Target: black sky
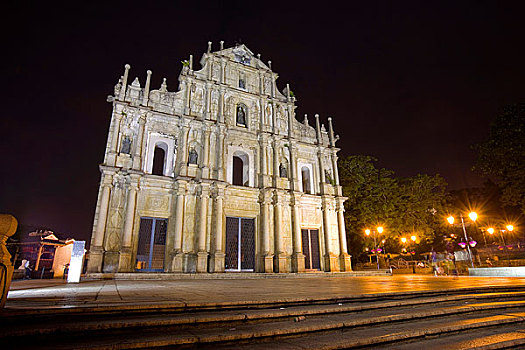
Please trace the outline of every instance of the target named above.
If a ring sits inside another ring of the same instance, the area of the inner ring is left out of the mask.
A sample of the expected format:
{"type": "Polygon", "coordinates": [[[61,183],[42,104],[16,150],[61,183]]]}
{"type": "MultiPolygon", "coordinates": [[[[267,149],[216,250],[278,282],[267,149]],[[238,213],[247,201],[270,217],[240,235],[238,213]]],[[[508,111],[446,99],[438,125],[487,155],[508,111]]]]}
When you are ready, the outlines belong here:
{"type": "Polygon", "coordinates": [[[298,119],[318,112],[323,120],[333,115],[335,130],[340,136],[341,155],[368,154],[379,158],[379,166],[392,169],[400,176],[411,176],[418,173],[441,174],[453,188],[478,185],[483,181],[469,170],[476,157],[469,147],[486,136],[491,120],[503,105],[525,101],[524,6],[519,3],[492,1],[440,1],[346,2],[342,5],[285,1],[276,2],[242,1],[97,2],[69,3],[11,1],[3,10],[2,32],[3,54],[2,115],[0,121],[0,211],[14,214],[22,223],[47,226],[80,239],[89,239],[99,180],[98,164],[102,162],[112,106],[105,101],[122,72],[124,63],[131,63],[131,79],[138,75],[143,85],[147,69],[153,70],[152,87],[157,89],[163,77],[168,78],[168,90],[175,91],[182,60],[193,54],[197,62],[211,40],[215,51],[223,39],[227,48],[241,41],[265,61],[271,60],[274,71],[280,74],[278,84],[281,89],[289,82],[298,100],[298,119]]]}

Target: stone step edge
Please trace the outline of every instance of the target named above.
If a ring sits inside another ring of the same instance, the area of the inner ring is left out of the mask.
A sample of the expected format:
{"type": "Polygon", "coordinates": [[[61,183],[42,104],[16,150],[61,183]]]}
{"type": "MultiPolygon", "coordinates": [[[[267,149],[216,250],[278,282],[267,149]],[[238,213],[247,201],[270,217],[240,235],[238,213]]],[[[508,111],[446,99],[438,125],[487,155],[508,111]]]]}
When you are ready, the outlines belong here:
{"type": "MultiPolygon", "coordinates": [[[[259,332],[256,336],[252,333],[247,333],[241,334],[240,338],[234,338],[221,336],[217,336],[213,339],[203,340],[199,338],[199,342],[209,343],[214,342],[222,342],[255,338],[260,338],[274,336],[291,335],[314,332],[370,325],[375,325],[395,321],[405,321],[440,316],[440,317],[474,312],[480,312],[501,309],[521,308],[525,307],[523,301],[515,304],[498,304],[486,305],[458,306],[446,308],[435,309],[431,311],[373,317],[352,321],[318,323],[301,329],[301,324],[297,324],[299,328],[282,329],[277,333],[271,330],[264,332],[259,332]]],[[[33,334],[25,333],[13,334],[4,332],[0,340],[5,337],[8,339],[12,339],[16,337],[32,335],[42,335],[44,336],[52,334],[47,332],[42,334],[34,333],[33,334]]],[[[150,325],[146,323],[142,325],[125,325],[120,328],[135,328],[157,326],[175,326],[167,322],[159,325],[158,323],[150,325]]],[[[182,337],[172,341],[172,345],[188,344],[188,337],[182,337]]],[[[71,330],[70,336],[73,332],[84,337],[86,329],[71,330]]],[[[238,319],[229,319],[225,321],[238,321],[249,320],[240,314],[238,319]]],[[[102,327],[93,329],[90,331],[103,331],[113,329],[111,328],[102,327]]],[[[294,315],[285,315],[278,318],[292,318],[294,315]]],[[[266,323],[266,327],[272,327],[272,323],[266,323]]],[[[193,324],[197,325],[199,323],[192,323],[187,325],[193,324]]],[[[193,339],[195,337],[191,336],[189,338],[193,339]]],[[[525,317],[521,318],[525,321],[525,317]]]]}
{"type": "Polygon", "coordinates": [[[247,272],[204,273],[168,273],[164,272],[156,273],[147,273],[133,272],[127,273],[123,272],[117,273],[88,273],[83,276],[82,280],[102,280],[106,279],[117,280],[196,280],[238,279],[269,279],[273,278],[282,279],[305,278],[316,278],[320,277],[327,278],[356,277],[354,276],[378,276],[376,275],[392,276],[392,269],[381,269],[379,270],[372,270],[341,272],[314,272],[292,273],[269,273],[247,272]]]}
{"type": "Polygon", "coordinates": [[[468,348],[468,350],[488,350],[507,349],[514,349],[518,346],[523,345],[525,345],[525,338],[520,338],[522,339],[516,339],[504,341],[496,343],[468,348]]]}
{"type": "Polygon", "coordinates": [[[160,302],[153,304],[138,304],[134,302],[127,303],[121,302],[94,306],[85,304],[76,306],[58,306],[54,305],[48,308],[39,307],[38,309],[30,309],[10,307],[8,302],[4,310],[0,310],[0,314],[3,318],[27,316],[43,316],[65,314],[104,313],[110,313],[115,314],[120,312],[133,311],[137,313],[156,311],[187,311],[210,310],[224,309],[225,310],[242,307],[267,308],[287,304],[316,303],[330,303],[366,301],[372,301],[376,299],[407,297],[413,297],[445,294],[449,293],[454,294],[472,292],[478,294],[511,290],[516,292],[525,291],[525,286],[487,286],[485,287],[477,287],[455,288],[435,290],[417,291],[410,291],[383,293],[359,294],[346,296],[319,298],[302,297],[300,298],[288,298],[269,300],[247,300],[223,302],[207,302],[201,303],[189,302],[160,302]]]}
{"type": "MultiPolygon", "coordinates": [[[[190,316],[180,315],[175,315],[171,318],[152,316],[152,319],[139,319],[127,318],[123,320],[96,321],[92,320],[82,323],[82,321],[68,324],[47,325],[36,327],[30,326],[29,330],[17,326],[14,330],[4,327],[0,338],[21,336],[42,335],[60,333],[90,331],[145,327],[164,326],[178,326],[239,321],[252,321],[264,319],[273,319],[290,317],[322,315],[368,311],[385,308],[393,308],[467,300],[478,300],[514,297],[516,293],[486,293],[482,294],[473,294],[429,297],[427,298],[381,302],[369,305],[338,305],[330,304],[325,308],[313,310],[280,310],[274,309],[262,314],[259,309],[247,310],[243,313],[216,315],[208,313],[203,313],[190,316]]],[[[516,302],[516,307],[525,305],[516,302]]]]}
{"type": "MultiPolygon", "coordinates": [[[[283,328],[257,331],[257,333],[247,332],[228,335],[216,334],[201,336],[191,334],[187,336],[181,335],[177,338],[172,336],[164,336],[160,338],[151,334],[151,340],[141,340],[108,344],[99,346],[93,346],[86,344],[79,345],[75,344],[75,349],[89,349],[93,350],[147,348],[187,345],[199,345],[240,341],[255,340],[272,337],[305,335],[325,331],[331,331],[346,328],[375,325],[387,323],[407,321],[439,316],[449,316],[457,314],[481,311],[477,308],[465,308],[461,310],[434,310],[426,313],[383,316],[361,320],[343,322],[323,323],[317,327],[303,326],[297,322],[298,328],[287,329],[283,328]]],[[[361,347],[391,343],[418,338],[474,329],[508,324],[525,322],[525,316],[514,316],[509,318],[443,327],[435,329],[405,332],[387,336],[370,337],[356,342],[344,344],[344,348],[361,347]]],[[[332,349],[341,348],[339,344],[332,349]]]]}
{"type": "MultiPolygon", "coordinates": [[[[59,324],[52,327],[48,325],[28,328],[34,332],[30,332],[17,326],[15,331],[10,331],[8,327],[4,327],[0,338],[15,336],[43,335],[58,332],[62,333],[71,332],[90,331],[139,327],[166,326],[176,326],[237,321],[253,321],[253,320],[329,314],[367,311],[384,308],[394,308],[408,306],[422,305],[432,303],[439,303],[453,301],[468,300],[491,299],[498,297],[502,298],[515,296],[515,293],[495,294],[486,293],[481,295],[473,294],[429,297],[422,299],[414,299],[385,302],[379,302],[375,304],[357,306],[349,304],[338,306],[329,303],[325,309],[309,310],[286,310],[269,309],[267,313],[261,313],[259,309],[248,309],[243,313],[239,313],[228,315],[215,315],[208,313],[200,313],[186,318],[184,314],[176,315],[168,321],[161,322],[158,316],[156,319],[134,320],[126,317],[125,321],[119,320],[114,320],[98,322],[93,320],[83,323],[77,323],[65,325],[59,324]],[[248,311],[255,311],[251,313],[248,311]]],[[[156,318],[154,314],[152,318],[156,318]]]]}

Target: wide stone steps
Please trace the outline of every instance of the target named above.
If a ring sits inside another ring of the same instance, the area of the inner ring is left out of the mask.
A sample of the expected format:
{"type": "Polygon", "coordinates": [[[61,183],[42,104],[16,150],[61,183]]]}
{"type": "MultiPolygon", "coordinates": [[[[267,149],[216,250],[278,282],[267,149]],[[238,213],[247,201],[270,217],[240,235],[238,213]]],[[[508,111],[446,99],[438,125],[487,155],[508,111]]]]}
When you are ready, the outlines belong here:
{"type": "Polygon", "coordinates": [[[187,307],[184,311],[180,307],[168,308],[106,308],[75,310],[56,310],[52,313],[37,311],[12,311],[2,315],[0,339],[0,348],[4,348],[2,344],[17,344],[17,349],[32,348],[38,344],[38,349],[114,349],[163,347],[264,348],[286,346],[290,348],[346,348],[378,345],[481,328],[524,323],[525,319],[525,290],[504,290],[497,292],[493,288],[486,293],[467,293],[460,291],[428,293],[394,293],[389,295],[333,300],[314,300],[257,304],[225,305],[226,310],[215,304],[187,307]]]}

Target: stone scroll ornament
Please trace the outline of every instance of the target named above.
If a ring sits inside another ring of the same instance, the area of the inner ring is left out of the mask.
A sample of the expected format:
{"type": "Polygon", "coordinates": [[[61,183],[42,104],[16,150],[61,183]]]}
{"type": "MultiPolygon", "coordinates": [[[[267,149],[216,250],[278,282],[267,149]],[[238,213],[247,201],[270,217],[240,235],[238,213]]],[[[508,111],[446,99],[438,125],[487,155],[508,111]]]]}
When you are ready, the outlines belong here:
{"type": "Polygon", "coordinates": [[[6,240],[15,233],[18,223],[14,216],[7,214],[0,214],[0,294],[1,292],[0,308],[4,307],[7,299],[7,295],[9,290],[14,268],[11,262],[11,256],[8,251],[6,245],[6,240]]]}

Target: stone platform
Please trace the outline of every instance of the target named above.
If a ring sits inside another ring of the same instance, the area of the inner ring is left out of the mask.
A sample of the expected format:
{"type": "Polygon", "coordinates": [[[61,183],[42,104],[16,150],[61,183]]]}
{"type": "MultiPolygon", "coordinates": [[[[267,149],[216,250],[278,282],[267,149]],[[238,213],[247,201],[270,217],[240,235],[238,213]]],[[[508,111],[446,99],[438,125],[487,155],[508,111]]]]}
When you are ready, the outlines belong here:
{"type": "Polygon", "coordinates": [[[87,279],[104,279],[127,280],[217,280],[244,279],[267,279],[322,278],[339,278],[363,276],[391,276],[393,272],[389,269],[381,269],[379,270],[372,270],[345,272],[316,272],[294,273],[264,273],[242,272],[214,273],[124,273],[89,273],[84,277],[87,279]]]}

